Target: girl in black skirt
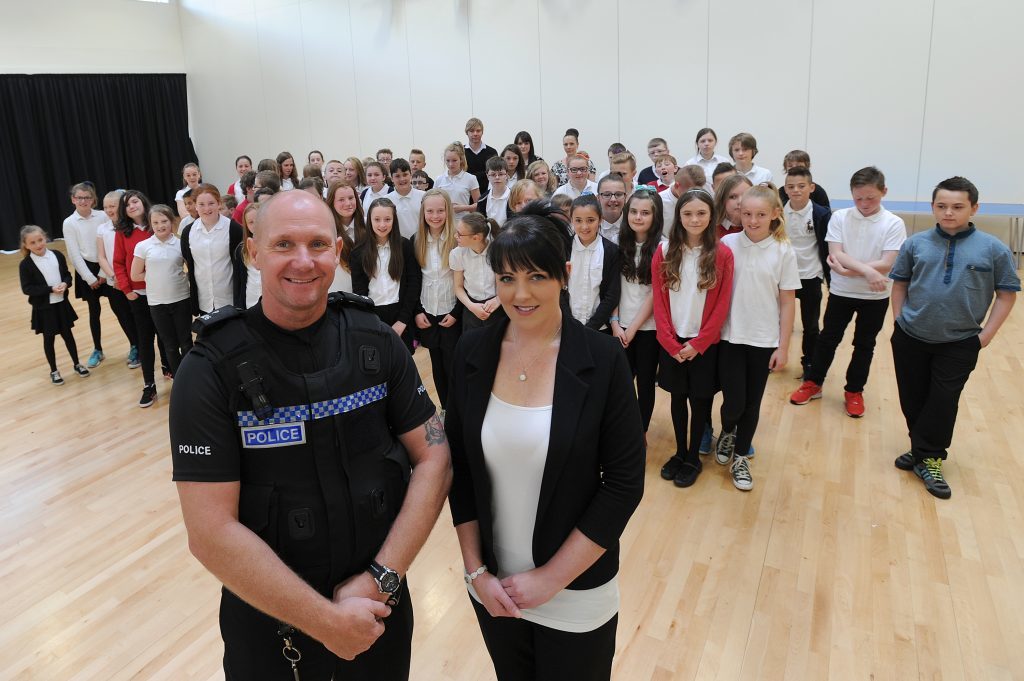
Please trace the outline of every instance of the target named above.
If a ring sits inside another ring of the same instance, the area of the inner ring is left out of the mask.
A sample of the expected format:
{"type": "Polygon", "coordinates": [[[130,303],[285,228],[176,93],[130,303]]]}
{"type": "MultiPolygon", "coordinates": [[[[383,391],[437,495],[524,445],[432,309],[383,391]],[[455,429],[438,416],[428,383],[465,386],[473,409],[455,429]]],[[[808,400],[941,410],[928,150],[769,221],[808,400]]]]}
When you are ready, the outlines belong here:
{"type": "Polygon", "coordinates": [[[20,235],[21,251],[24,257],[19,267],[21,288],[32,307],[31,327],[34,333],[44,335],[44,352],[50,368],[51,383],[61,386],[64,382],[57,368],[55,354],[55,339],[57,335],[61,336],[73,361],[74,369],[79,376],[88,376],[90,371],[80,362],[72,329],[77,315],[68,300],[68,291],[72,281],[63,253],[46,248],[47,236],[43,229],[32,224],[22,228],[20,235]]]}
{"type": "Polygon", "coordinates": [[[421,272],[417,264],[411,243],[400,235],[398,228],[397,209],[392,201],[386,198],[378,198],[370,204],[368,212],[368,236],[353,252],[351,263],[353,293],[370,297],[374,301],[376,314],[400,336],[408,349],[413,353],[413,318],[420,299],[421,272]]]}
{"type": "Polygon", "coordinates": [[[675,204],[668,243],[656,250],[652,264],[652,282],[657,338],[662,349],[658,380],[661,387],[671,393],[671,411],[676,440],[676,452],[663,466],[661,476],[681,487],[688,487],[695,482],[702,469],[698,451],[704,427],[710,417],[712,400],[716,387],[718,342],[731,302],[733,260],[731,251],[718,245],[715,229],[716,222],[713,197],[703,189],[694,189],[684,193],[675,204]]]}

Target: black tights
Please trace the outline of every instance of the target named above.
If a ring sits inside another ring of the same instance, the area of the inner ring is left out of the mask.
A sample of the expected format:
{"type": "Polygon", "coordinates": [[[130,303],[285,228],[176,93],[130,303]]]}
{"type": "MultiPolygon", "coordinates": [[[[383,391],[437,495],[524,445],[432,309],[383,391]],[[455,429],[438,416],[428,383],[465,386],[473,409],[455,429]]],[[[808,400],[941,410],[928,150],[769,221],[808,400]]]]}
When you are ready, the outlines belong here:
{"type": "Polygon", "coordinates": [[[671,398],[671,415],[676,441],[676,455],[685,461],[696,465],[699,461],[699,447],[706,424],[710,419],[712,404],[712,398],[698,398],[681,394],[672,393],[671,398]],[[687,430],[689,435],[689,440],[687,440],[687,430]],[[692,410],[692,417],[688,412],[692,410]]]}
{"type": "MultiPolygon", "coordinates": [[[[57,371],[56,357],[55,352],[55,341],[57,334],[49,333],[44,333],[44,353],[49,364],[51,373],[57,371]]],[[[77,347],[71,328],[67,328],[59,333],[64,342],[75,366],[80,364],[77,347]]]]}

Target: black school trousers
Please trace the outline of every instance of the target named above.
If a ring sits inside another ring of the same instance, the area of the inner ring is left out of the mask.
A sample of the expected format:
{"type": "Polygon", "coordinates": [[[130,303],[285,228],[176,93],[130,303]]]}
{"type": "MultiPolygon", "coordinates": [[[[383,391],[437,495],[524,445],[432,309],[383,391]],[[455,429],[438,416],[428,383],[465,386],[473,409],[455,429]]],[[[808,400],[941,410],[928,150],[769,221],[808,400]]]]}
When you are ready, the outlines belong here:
{"type": "Polygon", "coordinates": [[[648,430],[655,404],[656,383],[661,349],[658,343],[655,330],[640,330],[635,333],[633,340],[625,350],[632,374],[636,382],[636,390],[641,413],[644,432],[648,430]]]}
{"type": "Polygon", "coordinates": [[[847,327],[856,315],[853,339],[853,352],[847,369],[845,391],[857,393],[863,392],[867,381],[877,336],[883,326],[889,302],[888,298],[877,300],[866,300],[830,294],[826,307],[822,328],[816,343],[810,368],[805,373],[805,378],[821,386],[834,359],[835,353],[847,327]]]}
{"type": "Polygon", "coordinates": [[[960,395],[970,375],[976,366],[981,346],[977,336],[949,343],[927,343],[911,337],[896,322],[891,342],[900,403],[907,424],[913,456],[918,463],[927,458],[946,459],[955,426],[960,395]]]}
{"type": "Polygon", "coordinates": [[[617,614],[605,624],[590,632],[576,633],[560,631],[521,619],[508,617],[494,618],[474,599],[470,596],[481,630],[484,641],[495,668],[497,681],[606,681],[610,680],[618,618],[617,614]]]}
{"type": "Polygon", "coordinates": [[[799,301],[802,330],[801,359],[801,367],[806,371],[811,363],[820,331],[819,321],[821,312],[822,292],[822,277],[807,279],[801,279],[801,288],[796,291],[796,297],[799,301]]]}
{"type": "Polygon", "coordinates": [[[447,407],[449,391],[449,385],[453,372],[455,349],[462,331],[461,321],[457,316],[455,324],[449,327],[442,327],[440,323],[448,314],[434,315],[423,312],[432,326],[425,329],[416,328],[416,335],[421,345],[427,348],[430,357],[433,380],[442,411],[447,407]]]}
{"type": "Polygon", "coordinates": [[[176,374],[182,358],[191,348],[193,344],[191,332],[191,326],[192,320],[190,299],[186,299],[173,303],[152,305],[150,309],[153,325],[166,354],[167,365],[172,374],[176,374]]]}

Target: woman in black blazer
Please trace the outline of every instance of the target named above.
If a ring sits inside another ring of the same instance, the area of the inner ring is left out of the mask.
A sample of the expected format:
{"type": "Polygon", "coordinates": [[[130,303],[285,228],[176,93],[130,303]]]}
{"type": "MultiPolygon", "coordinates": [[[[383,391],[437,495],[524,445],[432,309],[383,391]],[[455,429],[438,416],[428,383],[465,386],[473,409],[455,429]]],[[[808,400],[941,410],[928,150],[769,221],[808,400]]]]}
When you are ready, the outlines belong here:
{"type": "Polygon", "coordinates": [[[446,422],[455,473],[449,500],[461,547],[470,596],[499,681],[526,679],[609,679],[614,649],[618,607],[618,540],[642,496],[645,459],[642,424],[627,359],[617,339],[585,328],[565,310],[560,298],[567,280],[568,240],[556,223],[529,210],[509,221],[489,249],[499,297],[509,319],[465,333],[458,347],[446,422]]]}

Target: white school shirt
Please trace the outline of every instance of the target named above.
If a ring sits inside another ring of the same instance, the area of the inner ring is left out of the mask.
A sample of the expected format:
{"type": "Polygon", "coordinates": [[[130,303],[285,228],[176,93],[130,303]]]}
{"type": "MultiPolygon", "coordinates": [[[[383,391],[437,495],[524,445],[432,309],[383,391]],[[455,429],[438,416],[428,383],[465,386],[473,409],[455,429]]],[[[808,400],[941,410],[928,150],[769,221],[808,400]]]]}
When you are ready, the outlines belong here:
{"type": "Polygon", "coordinates": [[[167,240],[162,242],[154,235],[136,244],[133,257],[145,259],[145,278],[148,304],[151,306],[175,303],[190,298],[188,277],[184,269],[185,261],[181,252],[180,238],[172,234],[167,240]]]}
{"type": "Polygon", "coordinates": [[[747,172],[742,172],[737,169],[737,173],[745,177],[750,180],[753,186],[757,186],[763,183],[772,182],[773,180],[773,175],[768,169],[758,166],[755,164],[747,172]]]}
{"type": "Polygon", "coordinates": [[[339,263],[336,267],[334,279],[328,290],[329,293],[334,292],[353,292],[353,288],[351,272],[342,267],[339,263]]]}
{"type": "Polygon", "coordinates": [[[620,230],[624,216],[624,212],[615,223],[611,223],[606,221],[602,218],[600,226],[600,236],[606,238],[617,245],[619,241],[620,230]]]}
{"type": "Polygon", "coordinates": [[[250,262],[246,267],[247,271],[247,275],[245,293],[245,304],[246,308],[251,308],[260,300],[262,293],[262,286],[261,271],[250,262]]]}
{"type": "MultiPolygon", "coordinates": [[[[113,266],[113,254],[116,235],[116,230],[110,220],[108,220],[97,227],[97,237],[103,241],[105,255],[108,262],[112,270],[113,266]]],[[[112,280],[109,283],[116,288],[116,281],[112,280]]]]}
{"type": "MultiPolygon", "coordinates": [[[[553,406],[527,407],[510,404],[491,394],[481,429],[481,441],[486,469],[492,484],[494,554],[500,566],[498,578],[534,569],[533,546],[537,507],[547,458],[553,406]]],[[[617,576],[592,589],[563,589],[542,605],[521,611],[522,619],[556,630],[577,633],[592,631],[609,621],[619,609],[619,593],[617,576]]],[[[468,588],[472,597],[480,601],[471,583],[468,588]]]]}
{"type": "Polygon", "coordinates": [[[493,219],[501,226],[504,224],[507,218],[507,206],[511,191],[510,186],[506,186],[504,193],[498,196],[494,196],[493,191],[489,191],[487,196],[486,213],[487,217],[493,219]]]}
{"type": "Polygon", "coordinates": [[[380,192],[376,192],[371,188],[366,188],[366,193],[362,201],[362,206],[364,214],[364,218],[368,219],[368,213],[370,205],[375,199],[387,197],[390,192],[389,186],[385,183],[382,187],[380,192]]]}
{"type": "Polygon", "coordinates": [[[715,153],[710,160],[705,160],[698,152],[695,156],[685,162],[682,167],[689,165],[696,165],[701,167],[705,171],[706,181],[704,187],[708,192],[713,194],[713,173],[715,168],[721,163],[733,163],[730,158],[715,153]]]}
{"type": "Polygon", "coordinates": [[[393,304],[399,302],[400,282],[391,278],[389,274],[389,265],[391,257],[391,249],[389,243],[377,246],[377,261],[376,274],[370,277],[368,291],[369,296],[376,306],[381,306],[393,304]]]}
{"type": "Polygon", "coordinates": [[[471,194],[472,189],[479,190],[479,182],[476,176],[466,171],[460,171],[456,176],[451,176],[446,172],[440,175],[435,181],[434,188],[445,190],[449,195],[452,204],[469,205],[473,204],[471,194]]]}
{"type": "Polygon", "coordinates": [[[563,194],[568,196],[574,200],[584,194],[597,194],[597,183],[593,181],[588,180],[583,190],[576,190],[572,185],[570,181],[556,189],[553,195],[558,195],[563,194]]]}
{"type": "Polygon", "coordinates": [[[752,242],[744,232],[725,235],[720,243],[732,251],[734,258],[733,286],[730,311],[722,328],[721,339],[734,344],[741,344],[767,348],[778,348],[780,319],[779,290],[799,290],[801,286],[795,253],[789,243],[779,242],[772,235],[756,243],[752,242]]]}
{"type": "MultiPolygon", "coordinates": [[[[677,290],[669,289],[669,303],[671,318],[675,333],[679,338],[690,339],[699,335],[708,291],[698,289],[699,278],[698,260],[702,249],[698,248],[684,248],[680,268],[680,284],[677,290]]],[[[667,251],[668,242],[663,242],[661,246],[663,257],[667,251]]]]}
{"type": "Polygon", "coordinates": [[[468,296],[474,300],[480,302],[486,301],[496,295],[495,275],[487,261],[487,248],[478,254],[468,247],[457,247],[449,254],[449,266],[454,271],[460,271],[464,273],[463,286],[468,296]]]}
{"type": "Polygon", "coordinates": [[[397,191],[392,191],[385,196],[396,205],[399,224],[399,231],[404,238],[411,239],[417,232],[421,205],[425,192],[419,189],[411,188],[409,193],[405,196],[400,195],[397,191]]]}
{"type": "Polygon", "coordinates": [[[195,267],[194,277],[196,283],[199,309],[205,312],[210,312],[221,307],[233,304],[233,288],[232,283],[233,271],[230,251],[230,219],[220,215],[217,223],[208,232],[202,220],[196,220],[192,225],[189,237],[189,245],[195,267]]]}
{"type": "Polygon", "coordinates": [[[814,228],[813,217],[813,203],[809,200],[807,204],[801,211],[794,210],[788,201],[784,209],[784,215],[786,226],[786,233],[794,250],[801,279],[823,278],[823,268],[820,260],[818,243],[814,228]]]}
{"type": "Polygon", "coordinates": [[[37,268],[43,276],[47,284],[51,289],[49,293],[49,304],[59,303],[64,300],[64,293],[56,293],[52,291],[52,287],[56,286],[62,282],[59,269],[59,263],[56,256],[51,250],[47,249],[43,256],[38,256],[34,253],[30,253],[30,257],[37,268]]]}
{"type": "Polygon", "coordinates": [[[294,185],[293,181],[289,178],[282,178],[281,183],[281,190],[283,191],[290,190],[294,189],[294,185]]]}
{"type": "Polygon", "coordinates": [[[662,231],[663,235],[668,233],[673,223],[675,206],[677,199],[672,192],[673,183],[669,188],[658,193],[662,200],[663,210],[663,222],[662,231]]]}
{"type": "MultiPolygon", "coordinates": [[[[873,216],[865,217],[854,207],[838,210],[832,214],[827,231],[826,241],[840,243],[845,253],[864,263],[881,259],[884,251],[899,251],[906,238],[906,228],[903,220],[882,207],[873,216]]],[[[867,300],[881,300],[889,297],[892,281],[884,276],[886,288],[883,292],[872,291],[864,277],[848,277],[832,271],[830,292],[845,297],[867,300]]]]}
{"type": "Polygon", "coordinates": [[[96,240],[98,227],[104,223],[109,221],[105,213],[93,209],[88,217],[83,217],[75,211],[63,221],[63,233],[68,257],[81,278],[91,285],[97,280],[88,267],[85,262],[98,263],[97,245],[96,240]]]}
{"type": "MultiPolygon", "coordinates": [[[[621,291],[618,309],[619,323],[622,328],[630,328],[636,315],[652,291],[652,284],[643,285],[635,281],[629,281],[621,274],[621,291]]],[[[656,330],[656,323],[652,308],[650,316],[637,330],[642,331],[656,330]]],[[[634,262],[638,267],[641,259],[643,244],[637,244],[634,262]]]]}
{"type": "Polygon", "coordinates": [[[602,239],[599,234],[589,246],[584,246],[578,236],[574,235],[570,262],[572,266],[568,283],[570,309],[574,318],[584,324],[592,317],[600,303],[600,289],[603,273],[604,252],[602,239]]]}
{"type": "Polygon", "coordinates": [[[426,313],[437,316],[450,313],[455,307],[457,300],[454,290],[454,273],[450,266],[444,267],[439,245],[441,241],[428,232],[427,236],[426,263],[421,269],[422,273],[421,304],[426,313]]]}

